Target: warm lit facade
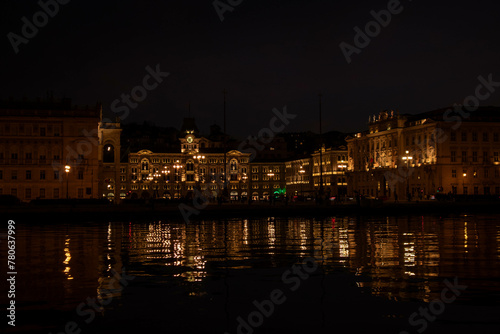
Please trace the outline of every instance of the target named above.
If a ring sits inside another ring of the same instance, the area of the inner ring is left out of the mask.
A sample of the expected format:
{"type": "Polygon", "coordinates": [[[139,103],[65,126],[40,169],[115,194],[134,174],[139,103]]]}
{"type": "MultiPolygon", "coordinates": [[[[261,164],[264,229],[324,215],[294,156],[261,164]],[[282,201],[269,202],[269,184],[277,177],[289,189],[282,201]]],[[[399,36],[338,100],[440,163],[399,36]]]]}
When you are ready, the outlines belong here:
{"type": "Polygon", "coordinates": [[[13,195],[25,202],[35,199],[80,198],[98,198],[99,171],[98,152],[98,136],[97,129],[101,113],[100,105],[93,109],[75,109],[68,98],[59,102],[47,101],[29,104],[25,102],[4,102],[0,108],[0,194],[13,195]]]}
{"type": "Polygon", "coordinates": [[[98,127],[99,139],[99,155],[98,157],[100,165],[99,172],[99,192],[103,198],[105,198],[117,204],[122,199],[126,198],[126,176],[122,174],[126,171],[126,164],[121,163],[121,128],[119,120],[118,118],[115,122],[100,122],[98,127]]]}
{"type": "Polygon", "coordinates": [[[323,191],[326,196],[342,196],[346,194],[347,190],[347,184],[346,177],[348,153],[345,145],[337,148],[332,148],[324,149],[320,152],[319,150],[312,154],[312,164],[313,162],[312,174],[314,190],[318,193],[320,191],[321,179],[323,183],[323,191]],[[320,163],[321,162],[322,169],[320,172],[320,163]]]}
{"type": "Polygon", "coordinates": [[[481,195],[500,194],[499,160],[500,144],[499,138],[500,126],[499,108],[487,107],[480,107],[477,111],[456,113],[447,108],[416,115],[401,115],[386,111],[370,119],[369,130],[347,138],[349,157],[348,171],[349,194],[359,193],[363,195],[376,197],[381,196],[394,197],[395,191],[401,199],[409,192],[412,196],[425,197],[439,192],[466,195],[481,195]]]}
{"type": "Polygon", "coordinates": [[[286,190],[285,171],[285,162],[270,162],[266,161],[264,162],[252,162],[250,165],[250,175],[249,180],[251,197],[253,201],[264,200],[268,200],[271,194],[280,195],[285,195],[286,190]]]}
{"type": "Polygon", "coordinates": [[[128,164],[121,168],[122,179],[126,181],[125,190],[131,198],[162,198],[173,199],[188,198],[194,196],[195,188],[203,192],[208,190],[212,196],[212,200],[224,195],[234,201],[248,198],[248,176],[250,153],[243,153],[233,149],[224,154],[223,150],[216,148],[210,148],[210,144],[206,138],[197,138],[192,131],[186,131],[185,137],[180,138],[180,151],[176,153],[159,153],[143,150],[128,155],[128,164]],[[227,175],[227,194],[224,193],[223,186],[224,173],[227,175]]]}
{"type": "Polygon", "coordinates": [[[304,158],[285,162],[285,166],[286,170],[285,172],[286,184],[287,196],[305,196],[314,195],[313,181],[312,174],[312,162],[311,158],[304,158]]]}

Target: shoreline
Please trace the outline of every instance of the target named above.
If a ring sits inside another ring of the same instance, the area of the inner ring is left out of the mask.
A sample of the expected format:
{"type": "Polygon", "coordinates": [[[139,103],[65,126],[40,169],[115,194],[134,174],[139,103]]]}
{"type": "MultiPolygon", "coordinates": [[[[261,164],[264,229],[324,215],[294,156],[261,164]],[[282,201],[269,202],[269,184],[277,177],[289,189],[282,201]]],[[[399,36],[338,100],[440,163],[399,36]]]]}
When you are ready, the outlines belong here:
{"type": "MultiPolygon", "coordinates": [[[[424,201],[420,202],[387,202],[375,207],[365,207],[352,204],[319,205],[312,203],[293,203],[286,205],[282,203],[273,204],[265,203],[242,204],[238,203],[210,204],[203,209],[196,209],[190,202],[183,206],[190,222],[207,219],[220,219],[272,217],[316,217],[321,218],[335,216],[345,216],[349,215],[362,216],[396,216],[419,215],[452,215],[486,213],[497,213],[499,202],[445,202],[424,201]]],[[[36,220],[45,222],[49,220],[70,219],[74,221],[89,220],[95,221],[106,220],[126,220],[135,221],[149,219],[158,219],[185,222],[178,203],[166,205],[84,205],[36,205],[2,206],[0,208],[5,219],[36,220]]]]}

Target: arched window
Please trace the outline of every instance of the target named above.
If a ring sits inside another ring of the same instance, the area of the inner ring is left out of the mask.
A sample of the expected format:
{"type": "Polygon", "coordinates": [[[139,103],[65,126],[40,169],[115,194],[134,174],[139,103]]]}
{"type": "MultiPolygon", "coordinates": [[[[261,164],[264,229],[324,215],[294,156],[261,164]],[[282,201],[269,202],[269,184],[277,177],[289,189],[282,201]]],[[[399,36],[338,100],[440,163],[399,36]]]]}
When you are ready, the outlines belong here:
{"type": "Polygon", "coordinates": [[[103,149],[103,162],[106,163],[114,163],[114,146],[110,144],[106,144],[103,149]]]}
{"type": "Polygon", "coordinates": [[[149,161],[146,159],[145,159],[141,161],[141,170],[144,171],[148,171],[149,169],[149,161]]]}
{"type": "Polygon", "coordinates": [[[230,169],[231,171],[235,171],[239,169],[238,168],[237,160],[233,159],[232,161],[231,159],[230,165],[230,169]]]}
{"type": "Polygon", "coordinates": [[[193,161],[188,161],[186,165],[186,170],[189,171],[193,171],[194,169],[194,165],[193,161]]]}

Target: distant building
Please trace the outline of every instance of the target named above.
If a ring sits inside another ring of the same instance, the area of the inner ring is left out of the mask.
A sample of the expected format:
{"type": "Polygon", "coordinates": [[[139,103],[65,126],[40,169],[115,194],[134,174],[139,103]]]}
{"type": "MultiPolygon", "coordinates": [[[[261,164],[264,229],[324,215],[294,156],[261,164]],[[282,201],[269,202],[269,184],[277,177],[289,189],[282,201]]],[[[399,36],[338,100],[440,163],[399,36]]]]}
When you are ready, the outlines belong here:
{"type": "Polygon", "coordinates": [[[260,162],[251,162],[250,167],[250,177],[251,197],[253,201],[264,200],[269,200],[270,196],[277,195],[285,195],[286,191],[285,168],[285,162],[262,161],[260,162]]]}
{"type": "Polygon", "coordinates": [[[118,203],[122,199],[126,198],[126,177],[124,172],[126,171],[127,165],[121,162],[121,126],[118,119],[115,123],[107,122],[99,122],[98,128],[99,138],[99,153],[98,160],[100,164],[99,173],[99,194],[103,197],[113,202],[118,203]]]}
{"type": "Polygon", "coordinates": [[[347,138],[349,155],[348,174],[348,194],[359,193],[363,195],[376,197],[381,196],[394,197],[395,192],[402,199],[409,193],[412,197],[432,195],[439,192],[466,195],[481,195],[500,194],[499,158],[500,146],[499,136],[500,132],[500,108],[492,107],[479,107],[476,111],[466,112],[458,112],[451,109],[441,109],[416,115],[400,115],[391,111],[383,111],[377,116],[370,117],[369,130],[347,138]]]}
{"type": "Polygon", "coordinates": [[[312,172],[313,186],[316,193],[320,192],[321,182],[323,182],[323,191],[325,195],[333,197],[338,196],[342,196],[347,194],[347,177],[346,177],[348,157],[348,152],[346,146],[342,146],[335,148],[323,148],[321,155],[319,150],[314,152],[311,156],[313,165],[312,172]],[[321,162],[322,169],[320,173],[320,160],[321,162]]]}
{"type": "Polygon", "coordinates": [[[285,165],[286,190],[289,197],[300,196],[314,196],[315,192],[312,174],[312,160],[309,156],[308,158],[298,159],[286,162],[285,165]]]}
{"type": "Polygon", "coordinates": [[[46,101],[6,101],[0,102],[0,194],[6,194],[15,196],[24,201],[35,199],[80,198],[99,198],[99,167],[98,144],[99,140],[97,128],[101,115],[101,107],[82,109],[77,109],[71,106],[71,100],[65,99],[58,101],[51,98],[46,101]]]}

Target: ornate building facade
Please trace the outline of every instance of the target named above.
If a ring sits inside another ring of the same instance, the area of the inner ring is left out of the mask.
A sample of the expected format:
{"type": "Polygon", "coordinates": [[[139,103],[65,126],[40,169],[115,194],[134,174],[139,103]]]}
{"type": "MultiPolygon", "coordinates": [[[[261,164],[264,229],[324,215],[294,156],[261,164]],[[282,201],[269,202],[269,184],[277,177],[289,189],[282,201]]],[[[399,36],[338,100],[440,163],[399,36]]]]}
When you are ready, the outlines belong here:
{"type": "Polygon", "coordinates": [[[369,130],[347,138],[349,155],[348,170],[348,194],[358,193],[362,195],[377,197],[381,196],[394,197],[395,192],[401,198],[408,194],[421,197],[435,194],[439,192],[467,195],[481,195],[500,194],[499,161],[500,143],[499,139],[500,127],[500,108],[486,107],[480,107],[476,111],[466,112],[461,110],[441,109],[416,115],[400,115],[391,111],[383,111],[378,116],[370,117],[369,130]]]}
{"type": "Polygon", "coordinates": [[[368,130],[347,137],[347,147],[325,148],[304,158],[287,161],[272,155],[267,160],[251,161],[251,154],[227,148],[228,137],[219,131],[212,131],[213,136],[207,138],[200,136],[193,119],[187,118],[182,126],[177,145],[173,139],[166,145],[158,145],[154,150],[142,148],[123,154],[121,144],[122,129],[119,122],[103,122],[101,107],[78,109],[71,106],[71,100],[26,102],[0,102],[0,194],[14,196],[27,203],[34,199],[105,198],[116,203],[125,198],[190,198],[196,190],[209,191],[213,199],[222,195],[231,200],[267,200],[272,195],[303,196],[316,195],[321,189],[329,196],[362,194],[366,196],[394,198],[395,193],[402,198],[407,194],[421,197],[441,192],[462,195],[500,195],[500,107],[480,107],[473,111],[442,109],[415,115],[400,115],[391,111],[385,111],[369,119],[368,130]]]}
{"type": "Polygon", "coordinates": [[[194,130],[184,130],[185,137],[180,138],[180,151],[176,153],[157,153],[147,150],[142,150],[128,155],[128,160],[124,177],[126,184],[125,189],[130,198],[164,198],[171,199],[188,198],[194,196],[195,188],[203,192],[209,190],[213,200],[224,194],[224,175],[227,175],[227,197],[234,201],[247,198],[249,189],[248,178],[250,153],[243,153],[233,149],[224,154],[224,150],[216,147],[208,139],[195,136],[194,130]]]}

